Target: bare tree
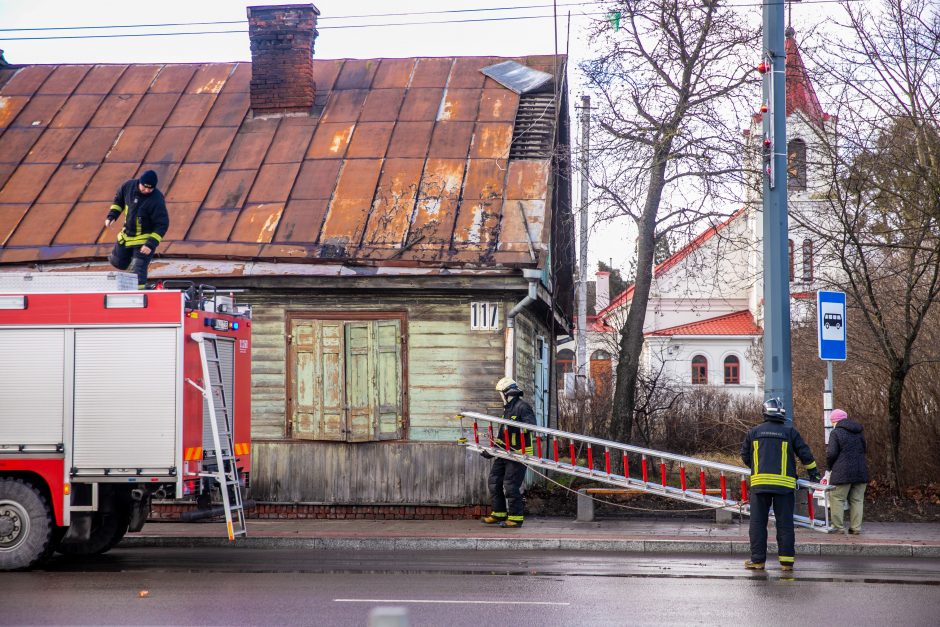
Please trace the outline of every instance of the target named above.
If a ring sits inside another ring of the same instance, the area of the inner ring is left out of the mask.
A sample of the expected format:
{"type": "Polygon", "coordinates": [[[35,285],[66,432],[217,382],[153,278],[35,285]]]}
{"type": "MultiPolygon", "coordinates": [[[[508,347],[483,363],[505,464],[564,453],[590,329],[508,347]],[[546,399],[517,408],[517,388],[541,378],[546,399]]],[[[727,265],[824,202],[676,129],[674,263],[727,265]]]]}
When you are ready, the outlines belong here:
{"type": "Polygon", "coordinates": [[[612,437],[629,442],[633,431],[640,355],[657,245],[673,230],[691,230],[709,213],[709,202],[738,196],[743,152],[737,122],[751,113],[744,100],[749,82],[755,81],[752,69],[759,32],[747,25],[743,16],[715,0],[633,0],[611,3],[610,10],[620,15],[618,31],[606,23],[599,24],[590,35],[596,48],[603,51],[598,58],[582,64],[590,88],[600,96],[594,117],[603,132],[594,155],[595,166],[591,182],[599,206],[610,207],[609,215],[630,216],[638,231],[635,284],[627,320],[620,331],[612,437]]]}
{"type": "Polygon", "coordinates": [[[883,372],[890,441],[889,474],[897,492],[902,488],[901,436],[904,417],[905,386],[912,369],[936,358],[936,347],[920,341],[925,325],[933,315],[934,304],[940,293],[940,63],[940,13],[934,0],[882,0],[877,7],[851,2],[845,3],[847,33],[851,35],[826,42],[827,62],[838,121],[836,135],[821,137],[834,168],[827,215],[803,223],[822,237],[840,272],[829,278],[845,289],[863,324],[863,338],[851,344],[855,356],[876,365],[883,372]]]}

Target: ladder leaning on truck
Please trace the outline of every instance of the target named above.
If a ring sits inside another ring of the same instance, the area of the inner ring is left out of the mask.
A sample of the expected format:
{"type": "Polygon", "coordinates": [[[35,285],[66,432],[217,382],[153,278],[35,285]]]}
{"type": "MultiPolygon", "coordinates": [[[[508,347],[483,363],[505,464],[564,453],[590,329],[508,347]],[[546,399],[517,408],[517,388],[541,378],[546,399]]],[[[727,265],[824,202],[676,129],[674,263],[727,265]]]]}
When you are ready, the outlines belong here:
{"type": "Polygon", "coordinates": [[[203,507],[209,507],[211,494],[219,490],[231,539],[246,532],[241,491],[250,470],[250,311],[207,287],[178,282],[188,289],[137,291],[135,276],[123,273],[0,273],[0,570],[35,567],[55,551],[72,556],[107,552],[129,531],[140,531],[149,515],[152,499],[195,497],[203,507]]]}

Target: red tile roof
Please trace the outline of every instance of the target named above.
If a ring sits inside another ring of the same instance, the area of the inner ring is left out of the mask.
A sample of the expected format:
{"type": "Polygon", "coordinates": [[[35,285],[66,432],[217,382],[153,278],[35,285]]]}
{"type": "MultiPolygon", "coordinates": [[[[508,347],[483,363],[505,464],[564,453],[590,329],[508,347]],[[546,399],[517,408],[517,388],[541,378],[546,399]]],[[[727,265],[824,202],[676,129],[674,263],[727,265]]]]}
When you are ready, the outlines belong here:
{"type": "MultiPolygon", "coordinates": [[[[703,245],[716,234],[725,228],[744,213],[746,208],[742,207],[722,222],[709,228],[686,245],[654,268],[653,277],[657,279],[703,245]]],[[[634,286],[632,285],[610,302],[608,306],[598,313],[599,319],[632,299],[634,286]]]]}
{"type": "MultiPolygon", "coordinates": [[[[252,118],[249,111],[250,63],[107,65],[36,65],[0,73],[0,264],[104,259],[115,236],[101,227],[111,199],[120,183],[148,169],[157,170],[171,217],[171,228],[157,252],[164,257],[216,258],[369,263],[530,266],[544,263],[551,238],[551,159],[507,160],[519,96],[480,73],[479,69],[505,59],[476,57],[314,61],[317,115],[252,118]]],[[[558,64],[551,55],[514,59],[550,74],[558,64]]]]}
{"type": "Polygon", "coordinates": [[[646,333],[647,336],[703,335],[712,336],[745,335],[760,335],[764,332],[755,322],[749,309],[701,321],[685,324],[646,333]]]}

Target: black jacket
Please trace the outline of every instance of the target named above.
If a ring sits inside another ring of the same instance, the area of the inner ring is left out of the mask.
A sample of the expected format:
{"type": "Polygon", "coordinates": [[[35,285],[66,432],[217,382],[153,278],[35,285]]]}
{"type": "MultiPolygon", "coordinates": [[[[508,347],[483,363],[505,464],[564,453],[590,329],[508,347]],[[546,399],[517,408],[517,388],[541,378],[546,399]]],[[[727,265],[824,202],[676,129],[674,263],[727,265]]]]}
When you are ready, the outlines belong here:
{"type": "Polygon", "coordinates": [[[742,446],[741,455],[744,462],[751,470],[750,484],[752,492],[762,492],[785,493],[795,489],[797,476],[795,460],[798,456],[805,468],[810,471],[816,469],[816,463],[810,449],[792,423],[788,424],[780,417],[765,417],[764,422],[749,431],[742,446]]]}
{"type": "Polygon", "coordinates": [[[866,483],[870,480],[866,459],[867,446],[863,433],[863,426],[856,421],[846,418],[837,422],[831,433],[827,449],[827,468],[831,471],[829,483],[833,485],[856,483],[866,483]]]}
{"type": "Polygon", "coordinates": [[[138,179],[132,179],[125,182],[117,191],[107,217],[111,220],[116,220],[121,213],[125,213],[125,224],[118,236],[118,241],[128,247],[149,246],[152,250],[156,249],[169,227],[169,218],[162,192],[155,188],[149,195],[141,194],[138,188],[138,179]]]}
{"type": "MultiPolygon", "coordinates": [[[[503,419],[515,421],[533,425],[537,424],[534,412],[531,406],[521,398],[521,394],[509,397],[509,401],[504,407],[503,419]]],[[[518,452],[522,452],[523,445],[525,448],[525,453],[530,455],[533,454],[533,435],[531,431],[524,435],[524,443],[521,437],[521,429],[517,428],[509,428],[510,445],[512,450],[518,452]]]]}

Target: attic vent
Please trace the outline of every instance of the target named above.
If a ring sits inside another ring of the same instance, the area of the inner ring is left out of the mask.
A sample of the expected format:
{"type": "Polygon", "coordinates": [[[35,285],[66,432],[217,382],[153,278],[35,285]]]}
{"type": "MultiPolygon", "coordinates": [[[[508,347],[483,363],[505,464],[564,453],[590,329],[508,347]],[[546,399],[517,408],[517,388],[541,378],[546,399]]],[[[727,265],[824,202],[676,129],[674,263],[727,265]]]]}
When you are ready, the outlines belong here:
{"type": "Polygon", "coordinates": [[[553,143],[555,108],[553,93],[529,93],[521,95],[518,109],[516,114],[509,159],[544,159],[549,157],[553,143]]]}

